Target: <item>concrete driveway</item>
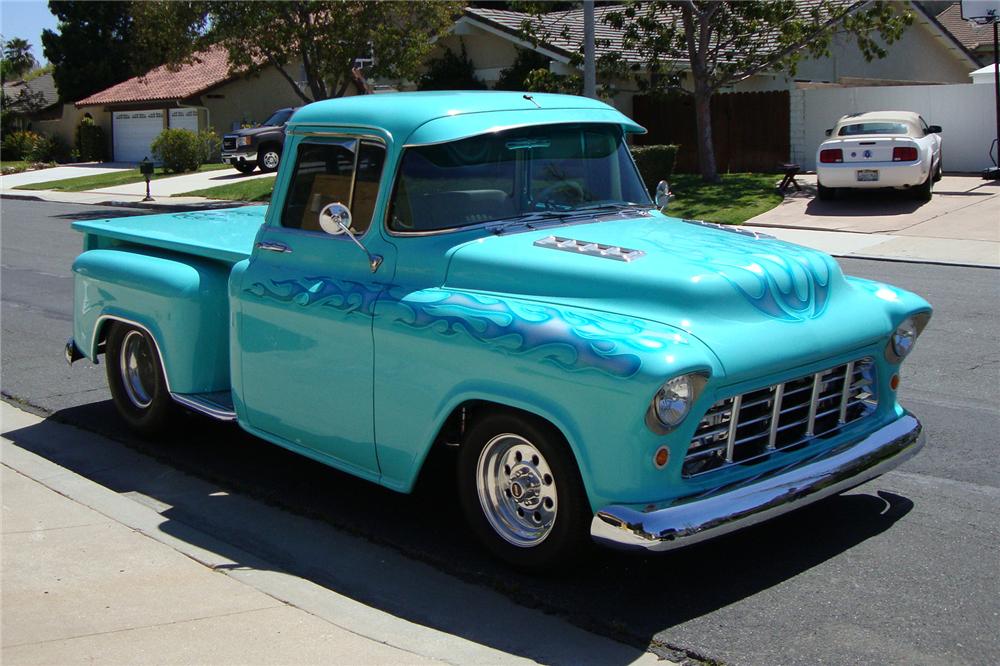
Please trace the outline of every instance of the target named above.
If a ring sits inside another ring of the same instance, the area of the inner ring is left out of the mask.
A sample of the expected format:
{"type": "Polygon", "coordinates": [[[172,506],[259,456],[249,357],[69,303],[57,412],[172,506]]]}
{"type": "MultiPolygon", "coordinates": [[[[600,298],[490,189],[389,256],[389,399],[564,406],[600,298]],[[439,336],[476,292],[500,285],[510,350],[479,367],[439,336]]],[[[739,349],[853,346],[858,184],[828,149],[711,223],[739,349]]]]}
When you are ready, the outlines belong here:
{"type": "Polygon", "coordinates": [[[804,191],[791,193],[779,206],[746,222],[750,226],[771,228],[766,232],[790,241],[813,246],[822,245],[825,250],[838,255],[868,256],[1000,266],[1000,182],[983,180],[977,176],[945,176],[936,186],[930,202],[915,201],[905,192],[855,191],[831,201],[821,201],[815,198],[815,174],[798,177],[804,191]]]}
{"type": "Polygon", "coordinates": [[[94,163],[69,164],[57,167],[24,172],[0,177],[0,188],[7,189],[30,184],[110,173],[123,170],[135,169],[135,165],[131,163],[94,163]]]}

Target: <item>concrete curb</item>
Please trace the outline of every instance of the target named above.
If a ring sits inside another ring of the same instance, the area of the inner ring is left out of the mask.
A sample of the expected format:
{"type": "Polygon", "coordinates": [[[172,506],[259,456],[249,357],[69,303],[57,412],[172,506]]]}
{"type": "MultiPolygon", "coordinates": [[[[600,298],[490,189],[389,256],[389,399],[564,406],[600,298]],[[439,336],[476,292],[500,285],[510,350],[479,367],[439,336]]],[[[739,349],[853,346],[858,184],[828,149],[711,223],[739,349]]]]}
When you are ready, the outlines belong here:
{"type": "Polygon", "coordinates": [[[265,202],[250,202],[230,200],[223,201],[207,199],[199,202],[172,203],[146,202],[135,202],[123,200],[105,200],[93,202],[89,201],[85,202],[62,198],[50,198],[34,195],[27,195],[0,193],[0,200],[10,200],[37,201],[54,203],[132,208],[154,210],[163,210],[169,212],[178,212],[202,210],[232,208],[253,205],[261,205],[265,202]]]}

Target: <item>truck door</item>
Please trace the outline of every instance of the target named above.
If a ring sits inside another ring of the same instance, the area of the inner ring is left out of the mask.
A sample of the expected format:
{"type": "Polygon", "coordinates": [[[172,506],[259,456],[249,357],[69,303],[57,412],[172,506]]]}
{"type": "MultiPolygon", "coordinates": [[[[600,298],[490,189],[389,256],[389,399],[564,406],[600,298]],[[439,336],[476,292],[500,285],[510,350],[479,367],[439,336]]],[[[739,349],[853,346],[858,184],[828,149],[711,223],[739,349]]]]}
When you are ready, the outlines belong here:
{"type": "Polygon", "coordinates": [[[277,225],[270,213],[241,281],[236,326],[241,376],[235,382],[249,426],[292,449],[302,451],[370,479],[378,474],[373,428],[373,308],[381,289],[364,253],[346,234],[333,237],[320,228],[318,214],[327,204],[341,202],[352,210],[351,228],[363,243],[379,234],[369,234],[385,155],[385,145],[372,139],[346,138],[305,139],[296,147],[296,161],[277,225]]]}

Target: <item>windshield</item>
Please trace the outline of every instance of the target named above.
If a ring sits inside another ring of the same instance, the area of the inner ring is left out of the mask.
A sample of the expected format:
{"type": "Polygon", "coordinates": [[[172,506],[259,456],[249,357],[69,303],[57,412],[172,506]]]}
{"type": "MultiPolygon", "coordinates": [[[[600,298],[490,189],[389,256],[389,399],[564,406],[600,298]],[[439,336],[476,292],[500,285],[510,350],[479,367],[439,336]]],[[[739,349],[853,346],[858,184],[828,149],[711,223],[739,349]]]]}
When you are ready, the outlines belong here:
{"type": "Polygon", "coordinates": [[[268,119],[264,121],[263,126],[280,126],[287,122],[294,111],[291,109],[282,109],[273,113],[268,119]]]}
{"type": "Polygon", "coordinates": [[[650,200],[624,142],[621,129],[615,125],[558,125],[507,130],[447,143],[409,148],[403,157],[390,209],[389,228],[396,231],[428,231],[462,227],[547,211],[569,212],[577,209],[629,204],[650,205],[650,200]]]}
{"type": "Polygon", "coordinates": [[[881,135],[906,135],[908,131],[906,125],[902,123],[892,122],[865,122],[841,126],[837,136],[881,135]]]}

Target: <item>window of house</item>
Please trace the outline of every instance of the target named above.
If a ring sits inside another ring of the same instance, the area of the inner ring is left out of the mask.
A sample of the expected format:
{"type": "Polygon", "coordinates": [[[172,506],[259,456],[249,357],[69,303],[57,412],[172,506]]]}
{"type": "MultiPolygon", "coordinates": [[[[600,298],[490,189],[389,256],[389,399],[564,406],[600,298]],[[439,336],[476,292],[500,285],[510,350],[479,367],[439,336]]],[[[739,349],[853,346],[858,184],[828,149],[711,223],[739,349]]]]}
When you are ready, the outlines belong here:
{"type": "Polygon", "coordinates": [[[319,212],[330,203],[342,203],[350,208],[352,215],[351,230],[358,235],[364,234],[371,225],[385,156],[385,147],[378,143],[354,139],[343,139],[320,143],[299,143],[295,167],[281,219],[282,227],[322,232],[319,222],[319,212]]]}

